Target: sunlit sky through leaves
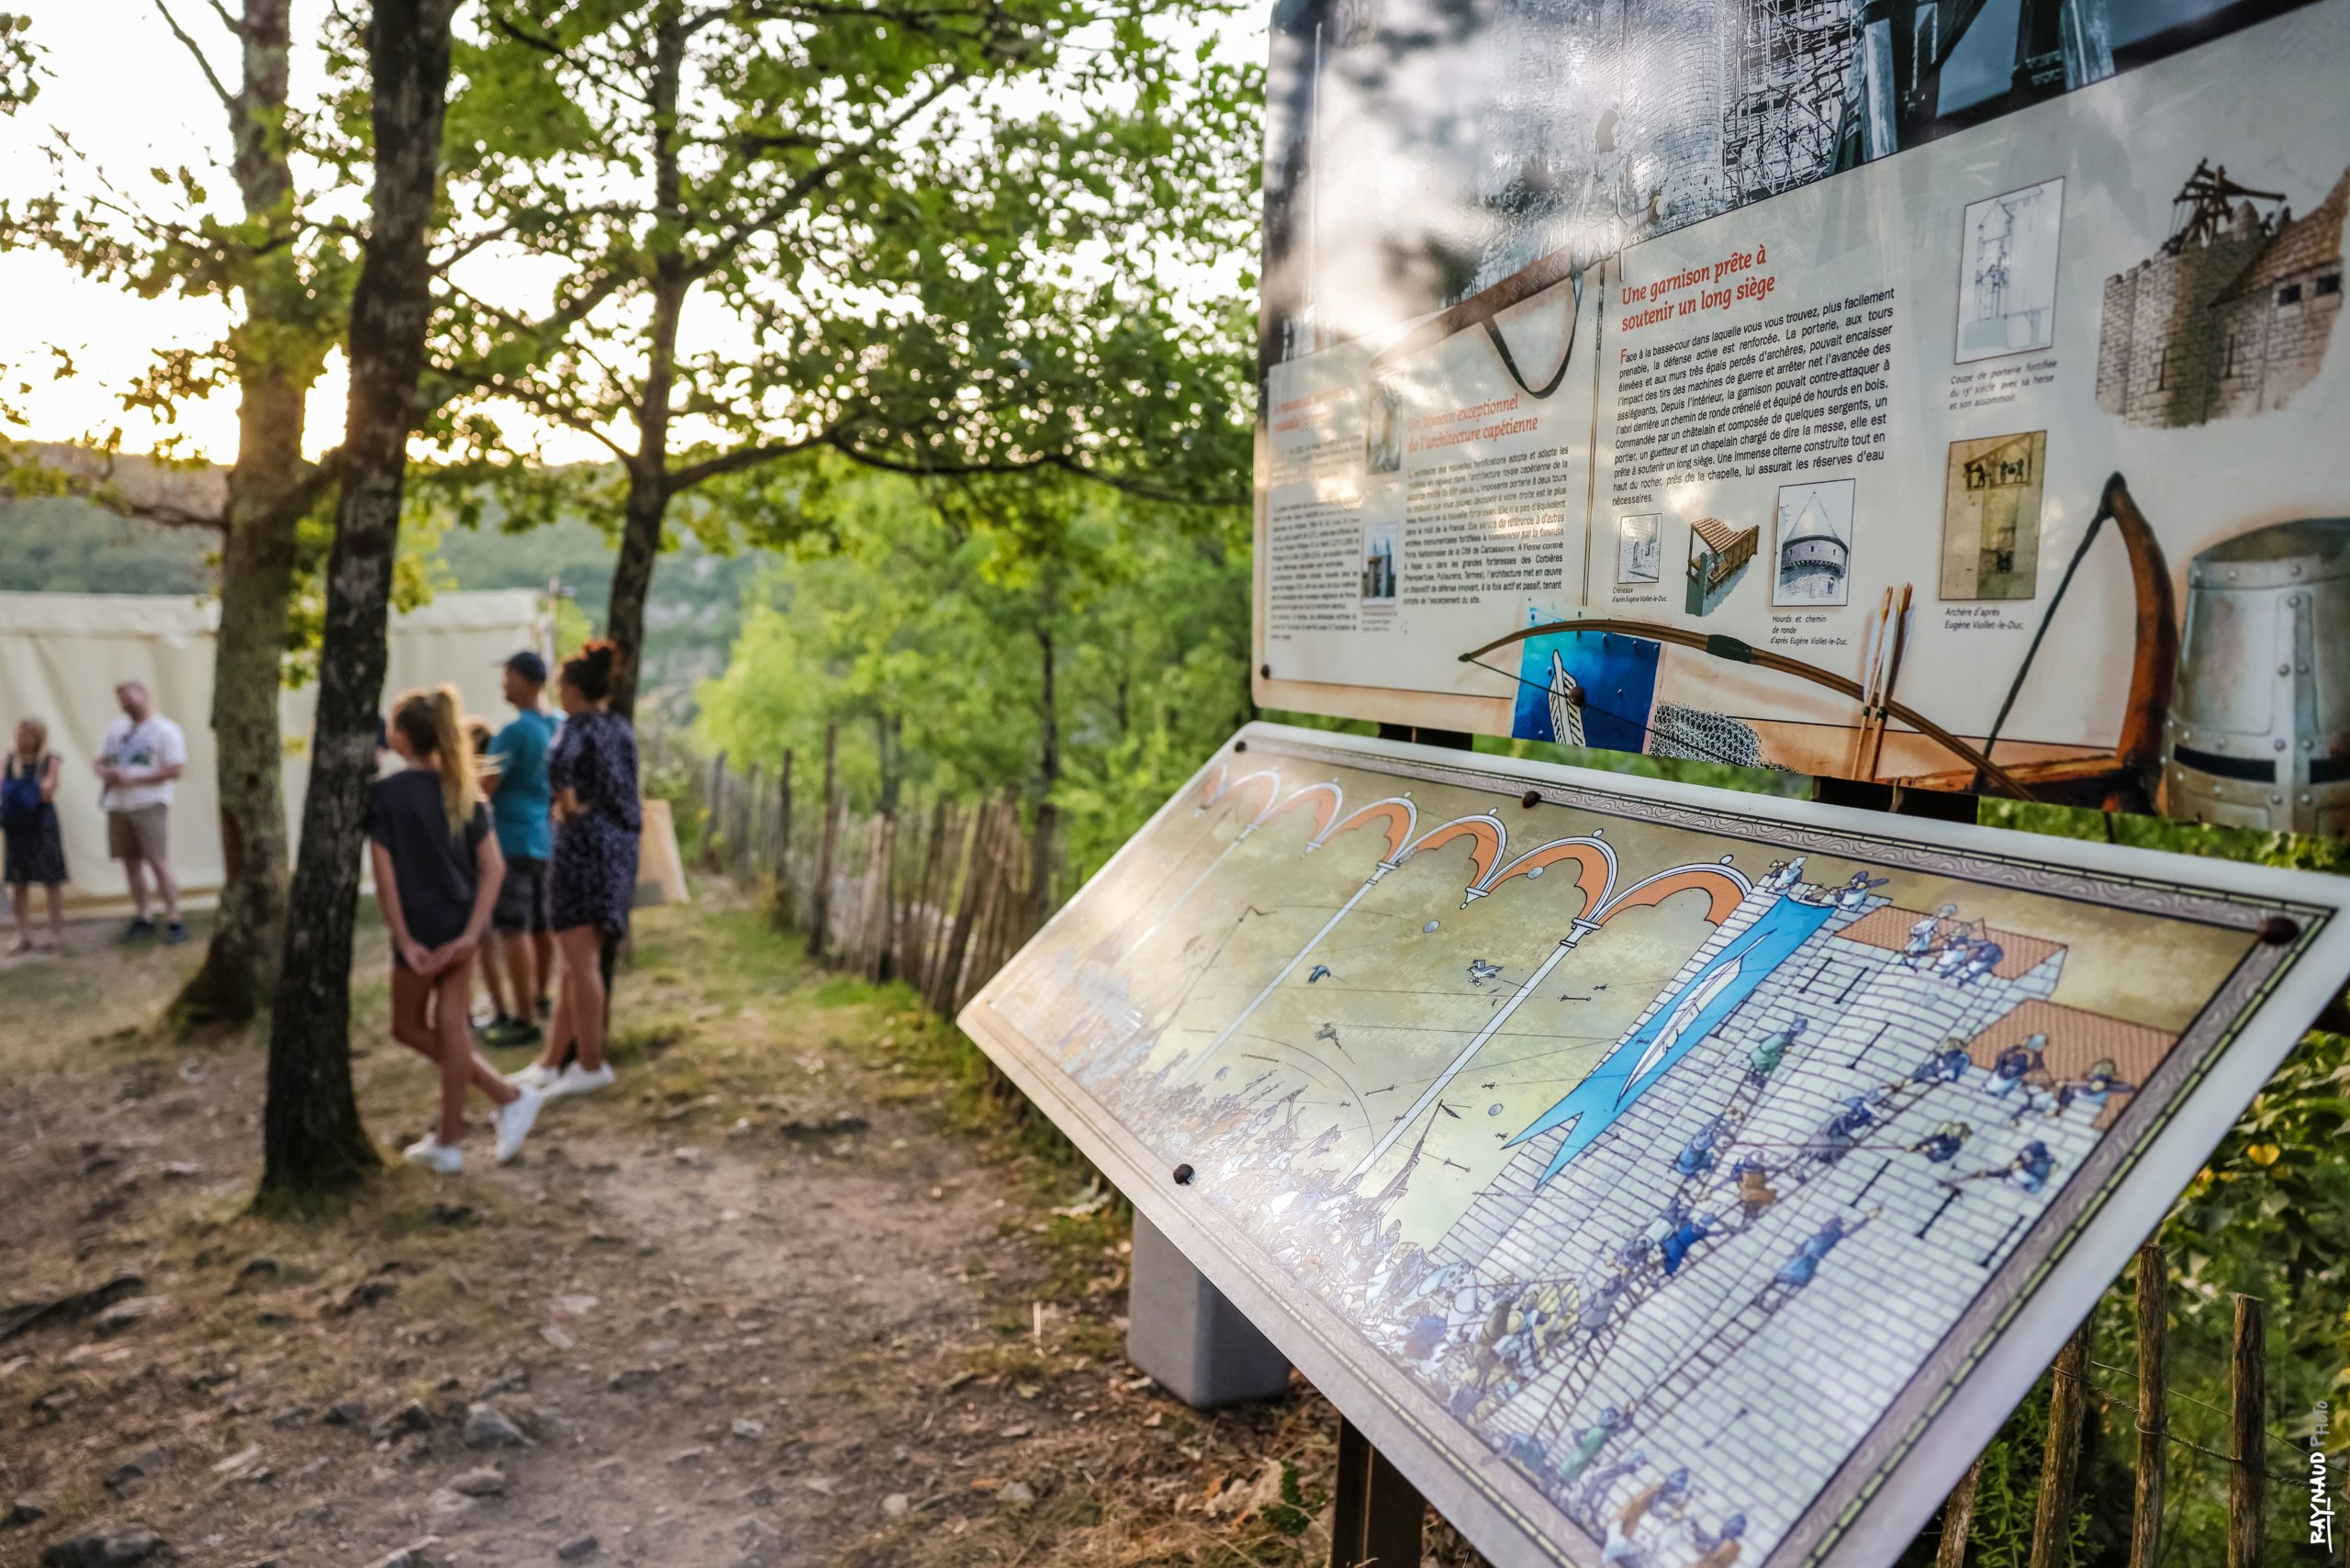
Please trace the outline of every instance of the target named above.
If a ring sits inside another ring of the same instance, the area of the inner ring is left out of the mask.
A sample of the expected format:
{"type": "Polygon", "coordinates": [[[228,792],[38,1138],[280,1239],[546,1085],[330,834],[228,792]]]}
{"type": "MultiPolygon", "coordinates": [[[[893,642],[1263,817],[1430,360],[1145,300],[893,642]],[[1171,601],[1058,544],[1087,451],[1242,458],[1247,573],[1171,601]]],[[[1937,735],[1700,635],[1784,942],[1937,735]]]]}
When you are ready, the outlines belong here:
{"type": "MultiPolygon", "coordinates": [[[[45,71],[38,101],[0,125],[0,191],[13,200],[55,189],[77,196],[94,189],[98,173],[136,198],[159,191],[151,171],[193,167],[210,180],[212,198],[229,211],[235,196],[225,167],[228,140],[226,115],[152,0],[16,0],[11,8],[28,14],[45,71]],[[48,153],[62,136],[76,154],[61,167],[48,153]]],[[[47,441],[101,440],[118,428],[125,451],[149,451],[177,437],[179,453],[227,461],[236,444],[234,388],[179,406],[173,424],[144,409],[125,409],[119,398],[159,350],[210,344],[229,323],[228,307],[220,301],[140,297],[113,282],[84,278],[44,251],[0,253],[0,361],[8,405],[24,409],[29,427],[5,433],[47,441]],[[60,354],[70,356],[72,374],[62,375],[60,354]]],[[[608,450],[586,433],[532,423],[519,411],[500,410],[510,431],[549,461],[605,460],[608,450]]],[[[205,0],[167,0],[183,27],[207,49],[216,72],[232,86],[238,79],[237,49],[205,0]]],[[[339,353],[311,394],[306,446],[314,454],[337,443],[347,383],[339,353]]],[[[502,280],[525,297],[544,297],[545,267],[486,255],[468,262],[465,284],[477,293],[496,294],[502,280]]],[[[318,35],[324,0],[297,0],[294,95],[297,105],[314,105],[325,75],[320,60],[297,41],[318,35]]],[[[1264,28],[1261,12],[1228,21],[1219,31],[1218,52],[1234,61],[1260,58],[1264,28]]]]}

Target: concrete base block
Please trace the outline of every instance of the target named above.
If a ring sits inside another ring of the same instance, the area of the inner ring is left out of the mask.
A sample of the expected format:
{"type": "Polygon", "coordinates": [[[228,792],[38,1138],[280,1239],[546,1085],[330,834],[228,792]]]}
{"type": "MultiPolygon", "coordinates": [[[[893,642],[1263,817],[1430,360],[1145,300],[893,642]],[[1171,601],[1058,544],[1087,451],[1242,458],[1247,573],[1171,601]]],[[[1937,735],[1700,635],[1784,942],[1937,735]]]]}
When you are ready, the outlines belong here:
{"type": "Polygon", "coordinates": [[[1137,1213],[1134,1222],[1127,1354],[1130,1361],[1184,1403],[1199,1409],[1277,1395],[1287,1388],[1289,1366],[1281,1352],[1161,1234],[1137,1213]]]}

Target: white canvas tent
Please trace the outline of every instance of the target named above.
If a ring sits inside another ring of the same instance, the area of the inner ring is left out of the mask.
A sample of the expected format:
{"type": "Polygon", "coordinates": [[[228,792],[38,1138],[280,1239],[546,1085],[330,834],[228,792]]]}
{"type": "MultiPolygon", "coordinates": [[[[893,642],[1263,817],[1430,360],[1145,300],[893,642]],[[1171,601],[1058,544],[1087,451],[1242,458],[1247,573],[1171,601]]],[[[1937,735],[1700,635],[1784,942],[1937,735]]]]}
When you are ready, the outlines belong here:
{"type": "MultiPolygon", "coordinates": [[[[82,904],[128,896],[119,868],[108,861],[93,762],[105,726],[118,711],[111,689],[133,678],[148,685],[159,711],[185,729],[190,756],[174,801],[171,832],[173,859],[185,890],[200,897],[218,888],[225,873],[218,814],[217,755],[209,727],[217,601],[165,596],[0,594],[0,744],[6,744],[19,717],[39,716],[50,724],[50,745],[64,761],[58,802],[66,842],[73,901],[82,904]]],[[[394,618],[385,700],[403,689],[447,680],[463,691],[468,711],[502,723],[498,666],[524,646],[546,652],[550,631],[542,596],[530,590],[444,593],[414,612],[394,618]]],[[[285,788],[290,824],[298,831],[316,691],[305,685],[281,693],[281,721],[286,742],[285,788]]]]}

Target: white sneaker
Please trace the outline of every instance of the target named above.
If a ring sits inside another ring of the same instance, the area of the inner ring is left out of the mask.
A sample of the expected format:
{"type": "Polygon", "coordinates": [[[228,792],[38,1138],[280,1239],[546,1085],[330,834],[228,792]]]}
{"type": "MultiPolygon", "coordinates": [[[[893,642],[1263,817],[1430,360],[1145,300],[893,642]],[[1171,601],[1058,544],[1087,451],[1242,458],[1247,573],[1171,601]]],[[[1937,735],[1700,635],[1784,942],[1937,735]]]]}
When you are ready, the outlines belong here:
{"type": "Polygon", "coordinates": [[[564,1069],[545,1093],[549,1098],[565,1097],[592,1092],[611,1084],[616,1077],[610,1062],[591,1073],[576,1061],[564,1069]]]}
{"type": "Polygon", "coordinates": [[[508,1075],[507,1081],[517,1088],[543,1092],[548,1089],[555,1082],[558,1076],[557,1070],[536,1060],[514,1073],[508,1075]]]}
{"type": "Polygon", "coordinates": [[[545,1100],[545,1094],[533,1087],[518,1087],[518,1098],[492,1113],[496,1133],[495,1159],[500,1166],[511,1160],[531,1130],[545,1100]]]}
{"type": "Polygon", "coordinates": [[[435,1137],[429,1134],[426,1137],[409,1146],[402,1152],[408,1162],[425,1166],[442,1174],[454,1174],[462,1171],[464,1163],[463,1152],[459,1147],[443,1145],[435,1137]]]}

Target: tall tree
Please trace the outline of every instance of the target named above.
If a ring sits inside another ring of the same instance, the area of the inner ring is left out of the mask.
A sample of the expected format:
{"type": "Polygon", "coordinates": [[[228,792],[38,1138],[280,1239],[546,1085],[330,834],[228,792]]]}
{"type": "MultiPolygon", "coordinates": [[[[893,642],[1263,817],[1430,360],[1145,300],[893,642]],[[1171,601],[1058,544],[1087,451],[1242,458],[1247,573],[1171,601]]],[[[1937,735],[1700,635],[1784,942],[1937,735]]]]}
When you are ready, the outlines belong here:
{"type": "Polygon", "coordinates": [[[368,786],[375,774],[376,725],[387,654],[388,618],[410,435],[417,424],[432,274],[429,243],[435,216],[455,0],[376,0],[366,34],[375,179],[363,263],[352,300],[348,348],[352,372],[330,555],[313,755],[279,993],[272,1014],[263,1199],[274,1202],[332,1192],[355,1183],[376,1163],[353,1101],[349,1065],[349,976],[368,786]]]}
{"type": "Polygon", "coordinates": [[[1232,493],[1247,448],[1231,414],[1247,391],[1213,346],[1222,325],[1185,307],[1184,287],[1254,221],[1254,73],[1215,66],[1179,34],[1219,7],[1210,0],[952,0],[853,8],[824,0],[491,0],[488,47],[466,75],[509,83],[502,118],[527,124],[519,151],[480,154],[457,181],[462,209],[486,253],[517,250],[561,266],[553,308],[534,315],[450,273],[444,370],[465,401],[442,431],[486,464],[515,468],[497,411],[510,408],[601,442],[614,461],[570,498],[610,509],[621,521],[607,631],[632,653],[641,645],[647,586],[677,504],[820,450],[875,467],[933,476],[1058,469],[1138,487],[1232,493]]]}
{"type": "Polygon", "coordinates": [[[208,44],[185,28],[165,0],[151,2],[225,112],[235,204],[217,210],[207,193],[210,171],[190,164],[170,174],[163,206],[129,197],[100,170],[71,167],[70,142],[51,150],[79,197],[48,194],[0,212],[0,244],[40,244],[89,275],[119,281],[140,295],[220,298],[233,313],[227,333],[207,349],[165,351],[124,399],[168,417],[179,404],[231,384],[238,389],[238,448],[224,486],[180,483],[35,448],[18,451],[15,488],[80,492],[126,513],[220,532],[222,544],[212,713],[226,877],[206,960],[180,995],[181,1015],[194,1021],[248,1021],[274,987],[284,933],[288,854],[278,694],[302,520],[319,499],[329,471],[304,460],[306,400],[341,332],[352,263],[343,239],[308,216],[318,193],[302,190],[293,166],[304,127],[290,99],[291,0],[245,0],[241,12],[211,7],[225,37],[208,44]],[[223,43],[238,51],[237,86],[231,88],[212,58],[223,43]]]}

